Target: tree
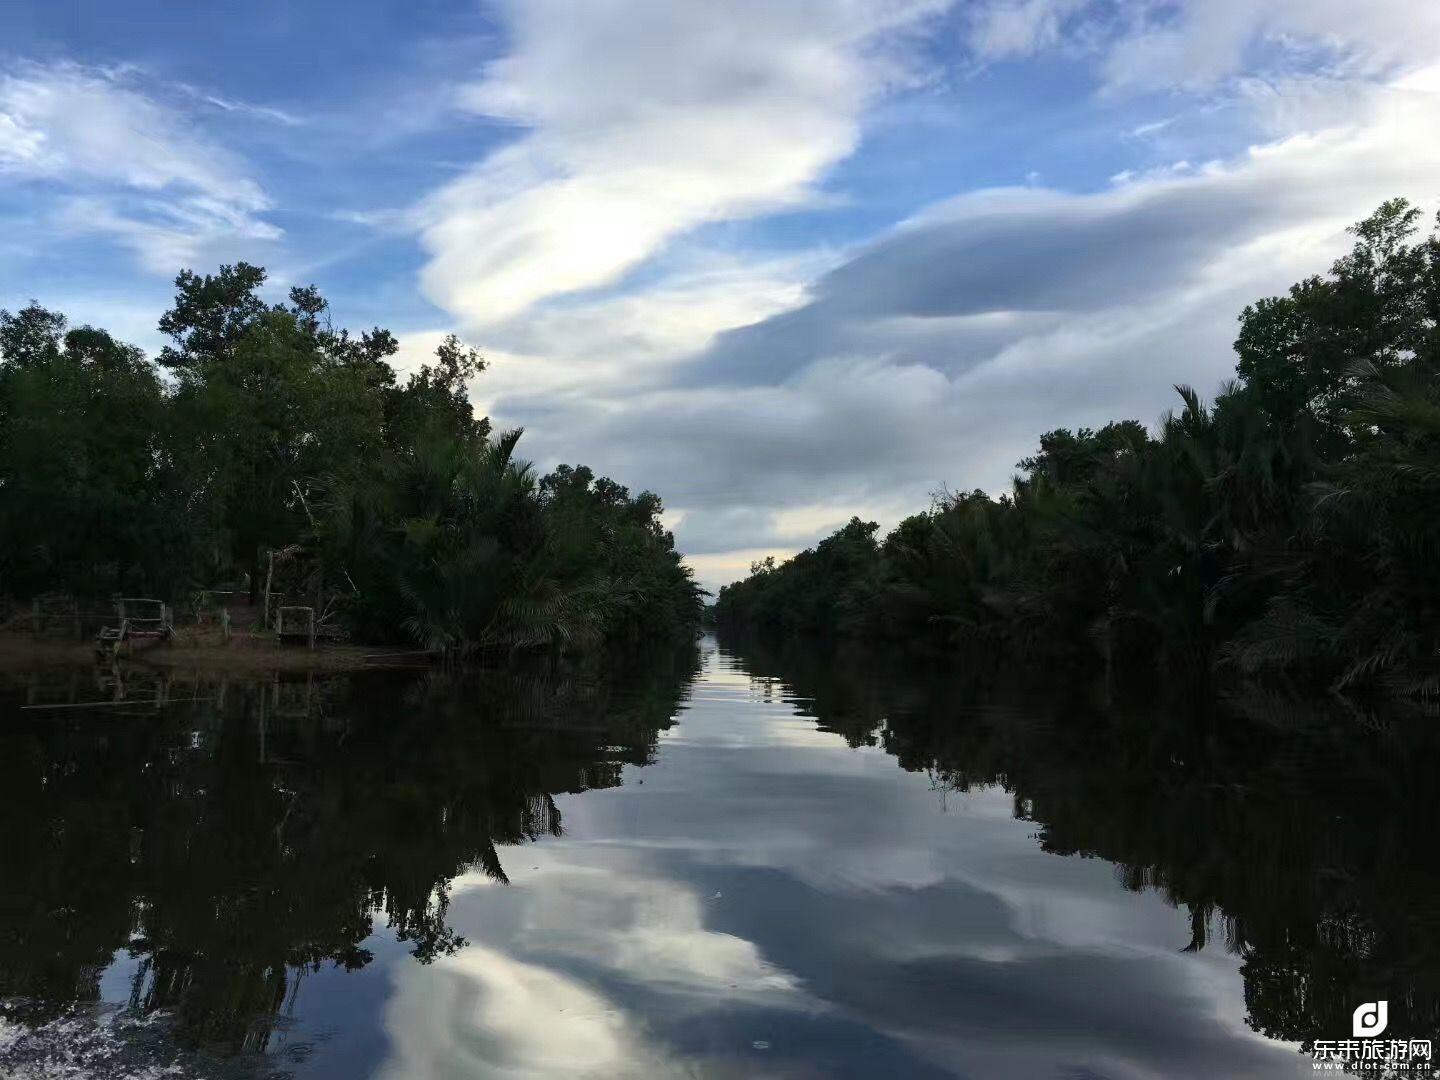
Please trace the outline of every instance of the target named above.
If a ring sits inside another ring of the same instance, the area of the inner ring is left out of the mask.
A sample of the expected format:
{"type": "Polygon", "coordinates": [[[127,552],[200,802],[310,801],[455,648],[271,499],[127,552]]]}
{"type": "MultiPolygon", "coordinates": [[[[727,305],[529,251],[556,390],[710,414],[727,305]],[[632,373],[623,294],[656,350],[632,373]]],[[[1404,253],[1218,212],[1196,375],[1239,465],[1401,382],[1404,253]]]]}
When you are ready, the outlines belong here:
{"type": "Polygon", "coordinates": [[[1314,276],[1294,285],[1286,296],[1264,299],[1244,309],[1236,345],[1238,374],[1274,421],[1283,426],[1313,419],[1318,425],[1323,454],[1343,453],[1351,415],[1359,403],[1355,363],[1364,360],[1383,372],[1434,349],[1433,290],[1433,242],[1410,246],[1421,213],[1401,198],[1385,202],[1371,217],[1349,229],[1357,240],[1351,252],[1334,264],[1328,277],[1314,276]]]}
{"type": "Polygon", "coordinates": [[[161,384],[140,350],[87,325],[67,330],[65,317],[32,304],[15,315],[0,310],[0,533],[7,539],[0,554],[0,593],[27,595],[63,583],[81,593],[101,593],[126,586],[152,583],[164,577],[163,556],[169,549],[163,512],[165,489],[162,433],[165,400],[161,384]]]}
{"type": "Polygon", "coordinates": [[[162,353],[161,363],[175,371],[180,382],[175,399],[177,459],[186,474],[197,512],[205,512],[217,539],[228,546],[235,565],[248,573],[252,603],[258,598],[262,547],[278,548],[298,541],[308,524],[303,495],[322,476],[365,467],[382,440],[384,407],[374,392],[387,386],[374,369],[395,346],[388,333],[380,330],[356,342],[320,321],[327,307],[313,288],[292,290],[292,306],[267,306],[255,293],[264,281],[264,270],[243,263],[202,279],[187,271],[178,276],[176,305],[161,318],[160,327],[176,342],[162,353]]]}
{"type": "Polygon", "coordinates": [[[1007,495],[994,500],[982,492],[940,498],[928,512],[904,519],[880,546],[876,568],[861,549],[857,521],[781,566],[754,566],[750,578],[721,590],[717,620],[775,630],[887,635],[949,647],[992,648],[1083,662],[1156,663],[1173,675],[1206,680],[1216,669],[1297,674],[1346,690],[1381,684],[1413,694],[1440,692],[1440,237],[1413,242],[1420,215],[1404,201],[1393,199],[1351,230],[1356,244],[1329,272],[1244,308],[1237,345],[1237,375],[1208,406],[1189,387],[1177,387],[1183,405],[1151,433],[1133,420],[1044,434],[1007,495]]]}
{"type": "Polygon", "coordinates": [[[448,438],[472,447],[482,444],[490,432],[489,418],[475,416],[468,395],[468,382],[486,369],[486,363],[474,349],[464,345],[451,333],[436,347],[436,363],[422,365],[418,372],[411,375],[403,387],[388,390],[386,396],[386,430],[391,449],[411,449],[425,439],[448,438]]]}

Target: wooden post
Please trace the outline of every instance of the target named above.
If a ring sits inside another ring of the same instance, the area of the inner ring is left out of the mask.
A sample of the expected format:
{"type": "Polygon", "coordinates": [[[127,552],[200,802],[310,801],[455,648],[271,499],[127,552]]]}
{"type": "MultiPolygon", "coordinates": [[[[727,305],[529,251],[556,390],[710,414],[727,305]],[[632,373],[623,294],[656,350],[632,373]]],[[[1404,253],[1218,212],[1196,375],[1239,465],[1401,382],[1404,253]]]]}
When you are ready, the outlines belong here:
{"type": "Polygon", "coordinates": [[[40,603],[38,598],[32,600],[32,632],[35,636],[39,636],[41,632],[41,622],[40,603]]]}
{"type": "Polygon", "coordinates": [[[220,621],[223,641],[227,643],[231,640],[231,634],[230,615],[227,607],[220,608],[220,621]]]}
{"type": "Polygon", "coordinates": [[[262,627],[267,630],[271,628],[270,619],[270,592],[273,579],[274,559],[274,551],[270,550],[268,558],[268,566],[263,601],[264,605],[262,623],[262,627]]]}

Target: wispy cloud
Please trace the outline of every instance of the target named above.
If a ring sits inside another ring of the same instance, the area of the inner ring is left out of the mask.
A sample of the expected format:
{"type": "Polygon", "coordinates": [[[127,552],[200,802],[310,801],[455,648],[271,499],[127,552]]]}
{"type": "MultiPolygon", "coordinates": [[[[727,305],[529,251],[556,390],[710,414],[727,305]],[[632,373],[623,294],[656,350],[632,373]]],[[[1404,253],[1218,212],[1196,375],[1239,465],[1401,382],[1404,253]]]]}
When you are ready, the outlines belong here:
{"type": "Polygon", "coordinates": [[[431,258],[421,280],[428,297],[470,326],[488,325],[518,314],[544,299],[610,284],[685,232],[707,222],[742,218],[806,203],[818,176],[858,145],[860,111],[884,86],[911,74],[892,47],[896,35],[946,6],[946,0],[803,0],[779,5],[758,0],[701,5],[628,0],[582,5],[536,0],[505,5],[511,50],[460,96],[473,112],[526,125],[525,134],[434,194],[421,209],[422,241],[431,258]]]}
{"type": "Polygon", "coordinates": [[[299,115],[282,109],[224,98],[213,94],[200,92],[201,99],[206,103],[225,112],[237,114],[275,123],[288,127],[303,126],[307,122],[299,115]]]}
{"type": "Polygon", "coordinates": [[[700,564],[712,588],[767,542],[783,553],[814,538],[780,527],[786,511],[843,493],[855,509],[890,524],[943,486],[1000,488],[1043,430],[1131,416],[1148,422],[1172,404],[1171,384],[1186,381],[1208,391],[1231,371],[1234,318],[1241,306],[1325,265],[1346,243],[1343,228],[1395,193],[1440,203],[1440,154],[1413,134],[1440,125],[1440,96],[1398,86],[1373,86],[1329,112],[1330,126],[1299,130],[1216,163],[1135,171],[1113,187],[1086,194],[1026,187],[968,193],[923,211],[814,279],[803,302],[720,334],[685,367],[661,366],[678,377],[670,387],[615,386],[591,399],[564,404],[543,423],[606,470],[654,486],[682,516],[676,531],[682,546],[709,553],[700,564]],[[726,544],[746,557],[726,558],[726,544]]]}
{"type": "Polygon", "coordinates": [[[968,44],[981,59],[992,60],[1028,56],[1065,46],[1100,57],[1104,81],[1111,91],[1177,87],[1203,88],[1258,66],[1286,70],[1323,63],[1334,74],[1373,76],[1394,68],[1431,62],[1440,50],[1440,7],[1410,0],[1375,0],[1361,5],[1345,0],[1167,0],[1120,6],[1106,0],[985,0],[967,10],[968,44]]]}
{"type": "Polygon", "coordinates": [[[85,67],[67,62],[48,65],[23,64],[0,76],[0,178],[43,186],[54,195],[49,205],[54,221],[68,231],[106,234],[136,251],[145,266],[168,273],[203,250],[208,241],[230,238],[255,241],[277,240],[281,231],[260,216],[272,203],[241,159],[211,141],[183,112],[147,90],[135,69],[85,67]]]}
{"type": "Polygon", "coordinates": [[[1374,76],[1395,68],[1429,64],[1440,54],[1440,6],[1403,0],[1371,0],[1363,5],[1341,0],[1188,0],[1154,6],[1146,19],[1117,39],[1105,65],[1112,88],[1210,84],[1266,62],[1256,50],[1273,49],[1282,56],[1314,67],[1317,58],[1335,74],[1374,76]]]}
{"type": "Polygon", "coordinates": [[[577,460],[665,497],[679,536],[715,585],[765,547],[794,548],[854,510],[889,522],[944,485],[998,487],[1046,427],[1156,416],[1177,380],[1206,388],[1229,372],[1235,313],[1243,303],[1322,267],[1345,240],[1341,227],[1396,193],[1440,204],[1440,160],[1422,134],[1440,125],[1440,5],[1409,0],[997,0],[718,0],[707,5],[646,0],[500,0],[399,32],[382,59],[286,85],[283,99],[248,101],[260,81],[248,61],[199,85],[166,80],[165,69],[0,62],[1,288],[23,301],[44,277],[66,301],[114,281],[113,248],[158,272],[244,257],[271,263],[273,282],[319,279],[346,321],[430,332],[402,334],[412,364],[451,326],[468,333],[495,363],[477,385],[477,405],[528,431],[523,450],[544,465],[577,460]],[[289,232],[282,238],[273,201],[284,195],[289,232]],[[74,252],[92,278],[75,281],[74,252]]]}
{"type": "Polygon", "coordinates": [[[972,6],[967,12],[969,27],[968,41],[972,50],[982,58],[989,59],[1028,55],[1060,44],[1066,20],[1084,8],[1091,0],[991,0],[972,6]]]}

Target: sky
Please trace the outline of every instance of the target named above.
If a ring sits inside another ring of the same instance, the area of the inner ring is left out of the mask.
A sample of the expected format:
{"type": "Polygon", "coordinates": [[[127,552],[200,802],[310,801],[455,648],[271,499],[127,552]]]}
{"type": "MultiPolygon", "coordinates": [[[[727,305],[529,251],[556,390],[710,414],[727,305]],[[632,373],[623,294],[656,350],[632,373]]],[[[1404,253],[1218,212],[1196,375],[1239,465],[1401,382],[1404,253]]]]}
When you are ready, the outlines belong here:
{"type": "Polygon", "coordinates": [[[437,0],[222,4],[20,0],[0,6],[0,308],[36,301],[156,352],[175,273],[244,259],[267,267],[275,300],[293,284],[318,284],[342,326],[390,328],[403,343],[396,366],[411,371],[453,330],[491,361],[471,395],[498,427],[524,427],[521,452],[540,468],[576,462],[663,497],[678,544],[707,588],[744,576],[752,559],[798,551],[857,514],[887,529],[946,490],[1002,490],[1043,431],[1130,418],[1156,423],[1183,382],[1211,395],[1232,372],[1236,317],[1245,304],[1324,268],[1349,245],[1344,227],[1398,194],[1434,214],[1440,198],[1440,0],[437,0]]]}

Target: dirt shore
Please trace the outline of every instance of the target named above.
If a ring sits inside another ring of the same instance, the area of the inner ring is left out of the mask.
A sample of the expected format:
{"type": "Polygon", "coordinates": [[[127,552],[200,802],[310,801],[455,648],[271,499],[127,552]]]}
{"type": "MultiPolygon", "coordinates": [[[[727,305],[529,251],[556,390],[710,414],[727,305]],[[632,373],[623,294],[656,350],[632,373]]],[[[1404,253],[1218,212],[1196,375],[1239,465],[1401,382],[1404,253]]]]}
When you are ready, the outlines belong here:
{"type": "MultiPolygon", "coordinates": [[[[313,650],[302,646],[280,645],[270,639],[239,634],[226,643],[219,632],[189,628],[179,630],[171,642],[120,654],[122,660],[160,667],[239,672],[304,671],[344,672],[383,666],[425,666],[426,655],[394,649],[346,644],[318,644],[313,650]]],[[[97,655],[93,643],[7,633],[0,635],[0,671],[16,671],[47,664],[93,664],[97,655]]]]}

